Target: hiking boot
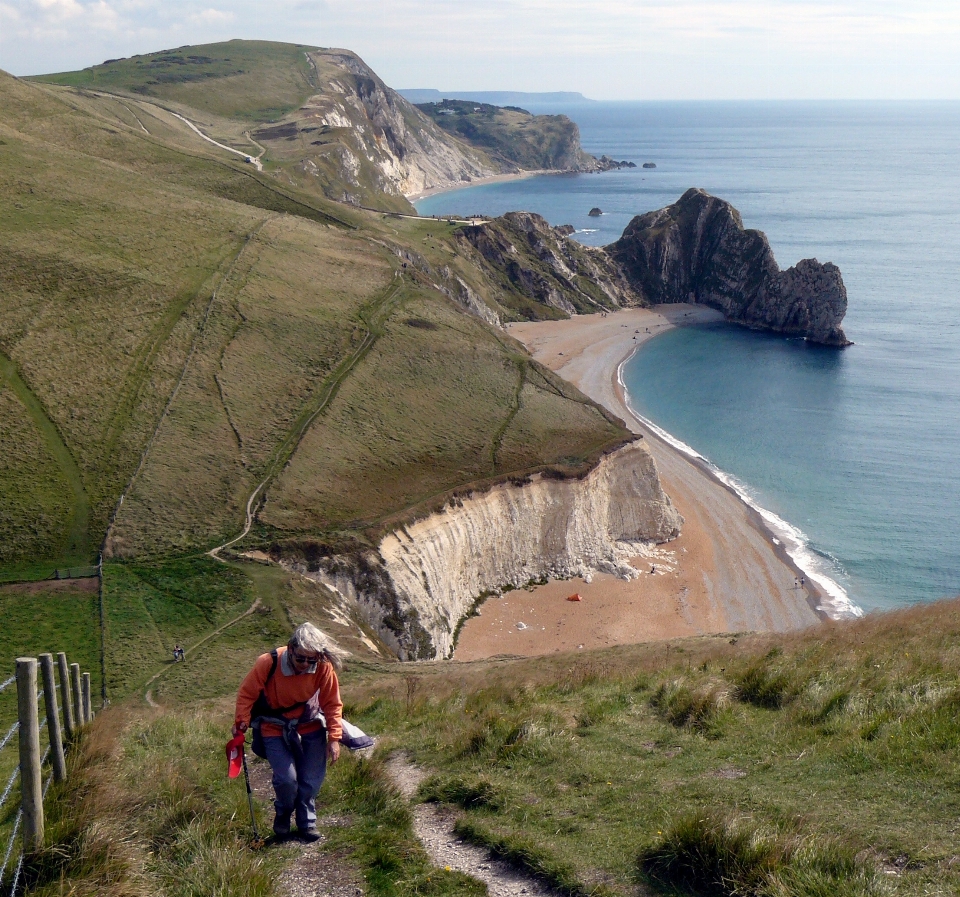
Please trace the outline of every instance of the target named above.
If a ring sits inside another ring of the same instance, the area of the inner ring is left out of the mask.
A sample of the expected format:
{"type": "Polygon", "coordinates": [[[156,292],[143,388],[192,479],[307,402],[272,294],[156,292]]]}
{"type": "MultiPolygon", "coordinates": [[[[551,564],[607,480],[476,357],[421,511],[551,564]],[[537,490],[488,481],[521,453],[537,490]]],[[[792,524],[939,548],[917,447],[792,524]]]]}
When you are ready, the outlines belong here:
{"type": "Polygon", "coordinates": [[[278,814],[275,817],[273,824],[273,830],[275,835],[279,838],[284,838],[289,836],[291,831],[291,826],[289,814],[285,816],[278,814]]]}
{"type": "Polygon", "coordinates": [[[298,832],[300,840],[306,843],[312,843],[320,840],[321,836],[316,826],[310,825],[303,829],[299,829],[298,832]]]}

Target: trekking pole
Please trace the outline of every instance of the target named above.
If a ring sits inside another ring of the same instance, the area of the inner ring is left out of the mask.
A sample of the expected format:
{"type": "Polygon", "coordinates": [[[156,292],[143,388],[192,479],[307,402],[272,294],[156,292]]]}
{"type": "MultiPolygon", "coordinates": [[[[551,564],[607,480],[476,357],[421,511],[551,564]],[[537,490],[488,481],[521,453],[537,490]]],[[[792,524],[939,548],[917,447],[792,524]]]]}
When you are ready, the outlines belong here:
{"type": "Polygon", "coordinates": [[[254,850],[264,846],[264,841],[261,837],[257,827],[249,774],[245,754],[245,733],[240,732],[226,744],[226,754],[228,762],[228,775],[231,779],[237,777],[241,767],[243,771],[254,837],[251,846],[254,850]]]}
{"type": "Polygon", "coordinates": [[[256,822],[252,796],[252,792],[244,748],[241,745],[241,757],[248,801],[251,817],[254,838],[251,847],[254,849],[259,849],[264,845],[264,841],[259,834],[256,822]]]}

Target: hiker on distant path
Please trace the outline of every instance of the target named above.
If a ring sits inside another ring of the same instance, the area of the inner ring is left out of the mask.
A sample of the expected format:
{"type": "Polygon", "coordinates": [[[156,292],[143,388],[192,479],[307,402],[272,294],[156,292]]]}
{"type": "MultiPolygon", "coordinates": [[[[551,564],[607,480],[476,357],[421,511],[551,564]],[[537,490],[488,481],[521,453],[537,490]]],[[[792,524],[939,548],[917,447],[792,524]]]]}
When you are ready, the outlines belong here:
{"type": "Polygon", "coordinates": [[[295,630],[286,646],[260,656],[238,690],[233,734],[238,735],[252,725],[254,730],[253,751],[268,760],[273,771],[272,783],[276,794],[273,830],[280,839],[290,834],[293,813],[300,839],[311,843],[319,839],[316,823],[315,800],[325,776],[327,762],[337,763],[340,750],[342,705],[337,674],[341,666],[341,656],[318,628],[305,622],[295,630]]]}

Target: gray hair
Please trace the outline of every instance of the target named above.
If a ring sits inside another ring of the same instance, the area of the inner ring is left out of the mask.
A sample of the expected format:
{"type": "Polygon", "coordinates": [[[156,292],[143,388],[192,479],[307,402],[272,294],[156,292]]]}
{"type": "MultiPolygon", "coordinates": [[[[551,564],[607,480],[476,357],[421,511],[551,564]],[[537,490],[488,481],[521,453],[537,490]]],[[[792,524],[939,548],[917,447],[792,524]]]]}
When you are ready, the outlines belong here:
{"type": "Polygon", "coordinates": [[[321,655],[321,659],[329,662],[338,672],[342,667],[343,660],[348,653],[339,648],[335,643],[313,624],[307,622],[298,626],[292,634],[288,642],[288,649],[309,651],[321,655]]]}

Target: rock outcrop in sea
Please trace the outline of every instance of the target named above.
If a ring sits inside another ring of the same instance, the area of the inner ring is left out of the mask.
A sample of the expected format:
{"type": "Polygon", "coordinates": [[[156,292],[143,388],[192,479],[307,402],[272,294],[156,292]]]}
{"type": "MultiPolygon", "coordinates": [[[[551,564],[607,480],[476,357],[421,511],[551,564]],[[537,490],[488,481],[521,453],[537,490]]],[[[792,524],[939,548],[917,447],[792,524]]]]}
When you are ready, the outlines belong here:
{"type": "Polygon", "coordinates": [[[618,241],[605,249],[637,291],[650,303],[696,302],[720,309],[729,320],[752,327],[801,336],[811,341],[832,346],[850,345],[840,325],[847,309],[847,295],[838,267],[809,258],[782,272],[763,232],[744,228],[739,212],[728,202],[692,187],[675,204],[634,218],[618,241]]]}

